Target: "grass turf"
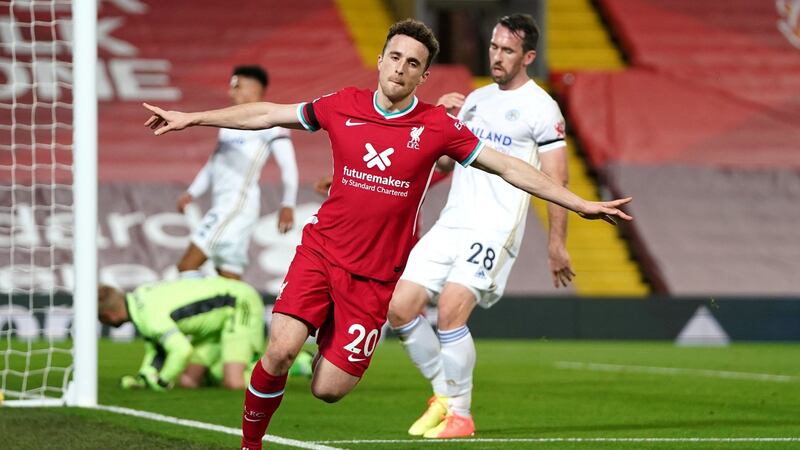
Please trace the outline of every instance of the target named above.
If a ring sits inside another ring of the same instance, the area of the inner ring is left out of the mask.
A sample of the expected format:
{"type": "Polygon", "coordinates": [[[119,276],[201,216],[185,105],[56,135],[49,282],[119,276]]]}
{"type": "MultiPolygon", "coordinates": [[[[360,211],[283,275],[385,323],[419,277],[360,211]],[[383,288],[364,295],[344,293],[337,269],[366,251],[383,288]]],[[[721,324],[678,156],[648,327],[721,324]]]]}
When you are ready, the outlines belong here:
{"type": "MultiPolygon", "coordinates": [[[[669,343],[635,342],[479,341],[473,410],[480,439],[563,438],[800,438],[800,418],[797,413],[800,402],[800,362],[797,344],[737,344],[724,348],[678,348],[669,343]],[[702,376],[695,373],[664,374],[631,372],[612,372],[563,368],[562,361],[774,374],[794,377],[785,381],[720,378],[713,373],[702,376]]],[[[434,443],[410,439],[404,431],[424,408],[430,390],[394,339],[383,343],[365,378],[353,393],[337,404],[328,405],[310,396],[306,379],[290,379],[283,404],[273,420],[269,433],[303,441],[401,440],[406,442],[351,442],[326,444],[341,449],[427,449],[436,448],[469,449],[717,449],[800,449],[800,441],[786,442],[485,442],[434,443]]],[[[109,413],[70,408],[30,409],[0,409],[0,429],[9,448],[236,448],[237,437],[109,413]]],[[[191,391],[177,389],[167,393],[124,391],[116,387],[119,376],[136,372],[142,355],[142,343],[115,343],[103,339],[100,346],[99,402],[232,427],[239,428],[243,393],[214,389],[191,391]]],[[[291,448],[275,445],[270,448],[291,448]]]]}

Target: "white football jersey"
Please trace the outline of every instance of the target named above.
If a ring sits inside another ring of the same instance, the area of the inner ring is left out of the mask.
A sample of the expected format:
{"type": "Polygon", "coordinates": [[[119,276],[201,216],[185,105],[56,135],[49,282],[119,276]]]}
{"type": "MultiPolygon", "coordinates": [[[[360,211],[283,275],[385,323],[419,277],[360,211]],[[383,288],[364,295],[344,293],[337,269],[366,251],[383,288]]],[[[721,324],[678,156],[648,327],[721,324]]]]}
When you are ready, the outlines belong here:
{"type": "MultiPolygon", "coordinates": [[[[458,117],[482,141],[499,151],[521,159],[540,169],[539,154],[566,146],[564,119],[556,102],[542,89],[531,80],[515,90],[500,90],[496,83],[480,88],[468,95],[458,117]]],[[[451,228],[466,228],[495,235],[507,235],[506,248],[515,256],[522,241],[524,227],[531,196],[506,182],[502,178],[471,167],[463,167],[456,164],[448,200],[436,224],[451,228]]]]}
{"type": "Polygon", "coordinates": [[[217,147],[206,164],[197,176],[187,191],[195,198],[201,195],[210,187],[212,192],[212,208],[228,206],[232,209],[239,209],[257,215],[260,204],[260,193],[259,180],[263,166],[270,154],[274,155],[281,171],[283,184],[282,206],[294,206],[296,201],[298,178],[293,146],[290,137],[289,130],[276,127],[265,130],[248,130],[220,129],[217,147]]]}

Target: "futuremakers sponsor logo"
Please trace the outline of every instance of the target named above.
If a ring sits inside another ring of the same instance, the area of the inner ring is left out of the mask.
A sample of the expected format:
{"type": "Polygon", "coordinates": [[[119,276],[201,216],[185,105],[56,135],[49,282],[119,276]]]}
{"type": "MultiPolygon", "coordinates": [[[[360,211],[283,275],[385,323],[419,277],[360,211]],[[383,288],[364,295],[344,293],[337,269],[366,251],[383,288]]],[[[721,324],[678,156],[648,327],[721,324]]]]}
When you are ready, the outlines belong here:
{"type": "Polygon", "coordinates": [[[385,176],[375,175],[363,172],[356,169],[345,166],[344,169],[344,176],[359,180],[375,183],[387,186],[406,189],[410,188],[411,183],[408,181],[397,179],[391,176],[385,176]]]}
{"type": "Polygon", "coordinates": [[[398,197],[408,197],[408,190],[411,184],[409,181],[397,179],[391,176],[383,176],[366,173],[356,169],[345,166],[343,172],[342,183],[349,186],[365,190],[398,197]]]}

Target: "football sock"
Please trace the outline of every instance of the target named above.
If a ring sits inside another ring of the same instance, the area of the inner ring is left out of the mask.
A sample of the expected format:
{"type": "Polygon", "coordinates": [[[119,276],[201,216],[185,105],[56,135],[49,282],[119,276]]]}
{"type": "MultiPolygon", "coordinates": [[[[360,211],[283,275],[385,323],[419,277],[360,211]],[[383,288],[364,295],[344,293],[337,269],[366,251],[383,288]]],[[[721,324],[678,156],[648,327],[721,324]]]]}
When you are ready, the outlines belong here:
{"type": "Polygon", "coordinates": [[[241,449],[258,450],[262,448],[262,439],[265,433],[272,415],[278,408],[282,400],[288,375],[274,376],[265,371],[262,364],[258,363],[254,367],[250,382],[245,394],[244,412],[242,422],[242,429],[243,435],[241,449]]]}
{"type": "Polygon", "coordinates": [[[445,380],[448,387],[448,406],[451,411],[462,416],[470,416],[473,372],[476,358],[476,352],[473,339],[466,324],[465,325],[457,329],[445,331],[439,330],[439,338],[441,345],[441,362],[445,380]]]}
{"type": "Polygon", "coordinates": [[[414,320],[393,330],[399,337],[405,349],[413,362],[427,380],[431,382],[434,393],[441,396],[446,396],[448,391],[441,362],[439,341],[433,329],[422,316],[417,316],[414,320]]]}

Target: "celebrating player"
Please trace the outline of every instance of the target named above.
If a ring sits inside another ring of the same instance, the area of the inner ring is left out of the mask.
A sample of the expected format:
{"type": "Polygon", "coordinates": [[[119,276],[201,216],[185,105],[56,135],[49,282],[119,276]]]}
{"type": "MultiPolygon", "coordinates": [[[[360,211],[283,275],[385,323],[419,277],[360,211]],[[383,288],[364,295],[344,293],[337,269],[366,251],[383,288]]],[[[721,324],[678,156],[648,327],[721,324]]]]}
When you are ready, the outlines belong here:
{"type": "MultiPolygon", "coordinates": [[[[407,266],[396,288],[389,310],[389,321],[415,365],[432,384],[434,394],[426,411],[408,430],[411,435],[433,438],[467,437],[474,433],[474,423],[470,413],[472,378],[475,361],[475,346],[466,323],[476,304],[488,309],[502,296],[509,273],[521,246],[530,199],[527,193],[514,188],[498,176],[468,167],[456,167],[448,201],[435,225],[412,250],[407,266]],[[438,303],[438,337],[420,314],[430,299],[438,303]]],[[[558,185],[565,185],[568,179],[563,118],[555,101],[528,77],[525,69],[535,60],[538,29],[531,15],[515,14],[500,19],[494,29],[489,50],[489,58],[494,84],[475,90],[467,98],[455,92],[444,96],[439,101],[452,109],[461,108],[459,118],[485,143],[495,145],[504,153],[537,166],[558,185]]],[[[566,248],[566,210],[550,202],[548,209],[550,227],[549,240],[549,261],[555,287],[566,286],[574,275],[566,248]]]]}
{"type": "Polygon", "coordinates": [[[382,53],[378,58],[379,81],[376,91],[347,88],[307,103],[284,105],[269,103],[250,103],[212,111],[186,113],[145,105],[153,114],[145,123],[158,135],[192,126],[256,129],[284,126],[311,130],[326,129],[332,144],[334,179],[329,196],[311,222],[304,229],[302,241],[291,264],[275,306],[267,351],[254,369],[245,397],[242,449],[260,449],[262,437],[283,396],[287,370],[310,332],[316,332],[319,350],[311,386],[312,394],[328,403],[339,400],[356,386],[370,362],[385,322],[389,301],[415,240],[416,219],[436,160],[445,154],[465,166],[472,165],[499,175],[516,187],[575,211],[589,219],[631,218],[617,208],[631,199],[589,203],[551,180],[531,165],[493,149],[476,138],[463,123],[446,113],[445,108],[426,104],[415,98],[415,89],[429,77],[429,65],[438,52],[438,43],[428,26],[408,18],[391,26],[382,53]]]}
{"type": "MultiPolygon", "coordinates": [[[[293,226],[293,211],[296,201],[298,182],[298,176],[293,147],[288,130],[277,127],[258,131],[227,129],[220,129],[217,148],[186,191],[178,198],[177,207],[182,213],[188,204],[211,188],[213,198],[212,205],[191,237],[191,243],[177,266],[182,278],[199,276],[197,270],[210,257],[219,275],[239,280],[248,261],[247,253],[252,232],[259,217],[260,207],[260,193],[259,180],[262,168],[269,155],[273,154],[281,172],[283,187],[283,196],[278,219],[278,229],[283,234],[293,226]]],[[[257,102],[262,99],[268,85],[267,72],[259,66],[237,66],[232,73],[228,94],[234,105],[257,102]]]]}

